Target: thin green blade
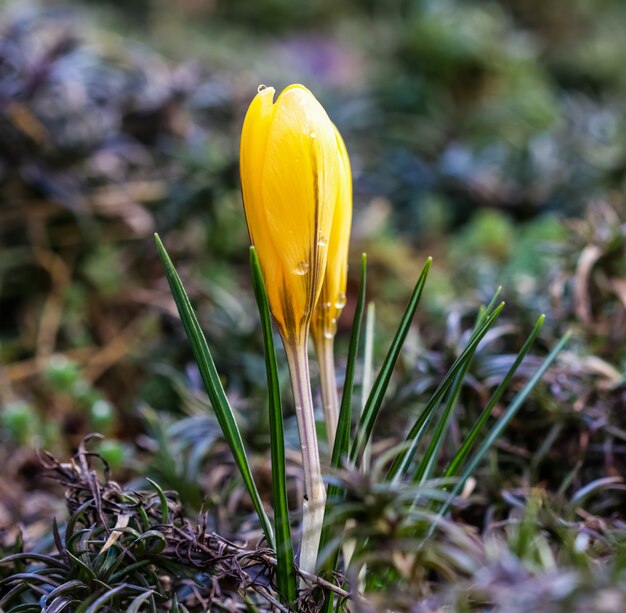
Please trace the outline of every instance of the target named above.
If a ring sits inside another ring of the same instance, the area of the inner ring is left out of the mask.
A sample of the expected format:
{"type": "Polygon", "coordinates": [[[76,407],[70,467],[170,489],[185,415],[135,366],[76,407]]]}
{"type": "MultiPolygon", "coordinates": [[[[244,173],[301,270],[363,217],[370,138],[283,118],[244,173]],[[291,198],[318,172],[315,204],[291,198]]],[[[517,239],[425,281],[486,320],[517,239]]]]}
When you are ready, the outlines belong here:
{"type": "MultiPolygon", "coordinates": [[[[415,482],[423,483],[431,478],[439,460],[444,439],[448,431],[450,421],[463,385],[464,380],[478,346],[476,346],[457,374],[450,390],[443,413],[436,421],[435,428],[428,446],[423,456],[418,463],[413,476],[415,482]]],[[[498,287],[490,302],[487,306],[481,306],[472,332],[477,332],[486,319],[493,311],[502,288],[498,287]]]]}
{"type": "Polygon", "coordinates": [[[349,452],[352,411],[352,404],[355,370],[360,342],[366,294],[366,254],[362,254],[361,271],[359,291],[355,311],[349,347],[344,384],[335,443],[333,448],[331,464],[334,468],[338,468],[343,457],[349,452]]]}
{"type": "Polygon", "coordinates": [[[524,343],[511,367],[495,391],[474,425],[466,437],[463,443],[444,472],[444,477],[451,477],[457,475],[461,466],[469,454],[479,434],[482,430],[492,411],[508,387],[515,373],[518,369],[533,345],[543,325],[545,319],[545,315],[541,315],[535,325],[533,330],[524,343]]]}
{"type": "MultiPolygon", "coordinates": [[[[339,468],[343,459],[349,454],[350,440],[350,431],[352,416],[352,404],[355,368],[359,349],[366,295],[366,254],[362,254],[361,271],[359,291],[354,315],[347,359],[346,372],[335,440],[330,464],[334,468],[339,468]]],[[[331,482],[328,486],[326,503],[323,524],[318,552],[318,567],[333,571],[337,569],[339,553],[339,548],[335,548],[326,558],[328,546],[338,526],[332,525],[329,519],[332,513],[333,508],[343,496],[341,489],[337,484],[331,482]]],[[[327,591],[321,613],[328,613],[333,609],[334,597],[333,592],[327,591]]]]}
{"type": "MultiPolygon", "coordinates": [[[[349,450],[353,392],[355,368],[359,349],[366,294],[366,255],[362,254],[360,285],[354,316],[347,360],[346,372],[335,440],[331,460],[331,467],[340,468],[342,460],[347,456],[349,450]]],[[[329,516],[333,506],[340,494],[340,488],[332,482],[328,487],[325,512],[325,521],[329,516]]],[[[322,529],[320,540],[319,553],[323,552],[330,539],[332,526],[326,520],[322,529]]],[[[318,564],[323,561],[318,560],[318,564]]]]}
{"type": "Polygon", "coordinates": [[[168,282],[173,296],[203,382],[225,439],[229,446],[260,521],[267,540],[271,547],[275,548],[274,536],[269,519],[263,507],[249,464],[241,436],[232,410],[226,396],[205,338],[180,278],[159,237],[156,233],[155,238],[159,255],[163,264],[168,282]]]}
{"type": "Polygon", "coordinates": [[[297,585],[293,562],[294,556],[289,519],[288,502],[286,483],[286,472],[283,421],[277,365],[272,332],[270,310],[260,265],[255,248],[250,247],[250,264],[252,272],[253,286],[262,324],[265,360],[268,384],[272,485],[277,564],[277,584],[284,604],[288,605],[297,599],[297,585]]]}
{"type": "Polygon", "coordinates": [[[438,512],[438,516],[443,516],[449,509],[455,496],[460,492],[468,478],[472,475],[486,454],[505,429],[527,399],[534,388],[557,357],[569,339],[571,333],[567,332],[546,358],[542,364],[520,392],[516,396],[496,423],[491,428],[485,439],[468,463],[451,492],[449,497],[438,512]]]}
{"type": "Polygon", "coordinates": [[[369,440],[394,368],[407,335],[422,294],[433,259],[429,257],[426,262],[415,286],[402,319],[380,371],[375,381],[357,428],[356,437],[352,447],[350,457],[351,461],[358,465],[362,457],[365,447],[369,440]]]}
{"type": "Polygon", "coordinates": [[[475,351],[473,351],[461,368],[455,377],[443,412],[437,421],[432,437],[426,450],[423,456],[418,463],[415,471],[413,475],[413,481],[423,483],[431,477],[438,460],[445,436],[447,432],[451,417],[461,390],[465,376],[469,367],[475,351]]]}
{"type": "Polygon", "coordinates": [[[457,375],[472,356],[476,348],[496,320],[504,307],[504,303],[500,303],[489,315],[484,318],[481,325],[471,336],[463,351],[455,361],[438,387],[406,437],[405,442],[400,452],[392,464],[386,478],[389,480],[402,478],[407,473],[413,458],[436,409],[457,375]]]}

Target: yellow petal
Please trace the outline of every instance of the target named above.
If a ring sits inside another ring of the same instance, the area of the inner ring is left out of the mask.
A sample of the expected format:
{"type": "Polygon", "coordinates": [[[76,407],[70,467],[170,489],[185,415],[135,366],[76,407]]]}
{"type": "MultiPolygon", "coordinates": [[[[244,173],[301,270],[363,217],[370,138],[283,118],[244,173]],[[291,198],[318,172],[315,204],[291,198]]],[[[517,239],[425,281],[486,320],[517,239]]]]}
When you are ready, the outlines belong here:
{"type": "Polygon", "coordinates": [[[323,285],[315,310],[312,322],[313,335],[317,337],[323,335],[327,337],[335,336],[336,322],[345,306],[348,262],[348,253],[352,216],[352,177],[349,157],[343,140],[338,130],[335,128],[336,141],[340,159],[337,199],[332,222],[332,228],[328,245],[328,258],[323,285]]]}
{"type": "MultiPolygon", "coordinates": [[[[275,90],[271,87],[260,89],[251,103],[246,115],[242,130],[240,150],[240,172],[245,213],[250,239],[265,262],[270,262],[275,259],[274,248],[267,230],[261,195],[262,171],[264,161],[266,144],[275,108],[273,102],[275,90]]],[[[270,287],[276,286],[275,275],[279,272],[276,267],[270,266],[265,277],[266,284],[270,287]]]]}

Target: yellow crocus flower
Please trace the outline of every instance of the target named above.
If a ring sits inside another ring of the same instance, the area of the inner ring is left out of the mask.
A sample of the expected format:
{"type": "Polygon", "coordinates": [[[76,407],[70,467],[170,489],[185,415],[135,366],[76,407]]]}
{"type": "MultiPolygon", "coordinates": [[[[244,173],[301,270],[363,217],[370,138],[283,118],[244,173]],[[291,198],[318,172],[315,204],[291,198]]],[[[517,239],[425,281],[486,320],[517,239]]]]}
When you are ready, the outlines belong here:
{"type": "Polygon", "coordinates": [[[304,489],[300,567],[306,571],[314,572],[323,517],[326,494],[321,471],[309,372],[307,345],[312,314],[323,285],[336,206],[341,190],[345,189],[345,147],[329,117],[310,91],[301,85],[292,85],[284,90],[274,103],[275,89],[261,86],[247,112],[241,136],[240,168],[245,213],[251,240],[256,249],[264,278],[271,312],[282,338],[289,366],[303,459],[304,489]]]}
{"type": "Polygon", "coordinates": [[[244,121],[241,140],[241,178],[246,219],[251,239],[257,251],[266,284],[271,311],[283,339],[300,339],[307,334],[311,315],[322,286],[340,174],[339,169],[341,156],[335,128],[325,111],[309,90],[301,85],[290,85],[274,100],[275,88],[261,87],[250,105],[244,121]]]}

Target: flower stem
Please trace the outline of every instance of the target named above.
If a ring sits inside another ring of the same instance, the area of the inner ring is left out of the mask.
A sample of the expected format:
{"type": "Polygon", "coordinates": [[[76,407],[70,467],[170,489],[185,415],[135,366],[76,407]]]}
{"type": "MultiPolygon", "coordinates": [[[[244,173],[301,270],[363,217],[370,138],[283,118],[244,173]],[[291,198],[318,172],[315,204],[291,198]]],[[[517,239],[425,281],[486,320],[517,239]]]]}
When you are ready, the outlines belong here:
{"type": "Polygon", "coordinates": [[[304,489],[302,535],[299,566],[303,571],[314,573],[318,548],[324,513],[326,494],[321,472],[310,380],[306,337],[303,341],[294,341],[290,339],[283,339],[290,372],[302,453],[304,476],[304,489]]]}
{"type": "Polygon", "coordinates": [[[329,449],[333,449],[338,420],[339,410],[339,401],[336,380],[334,357],[334,337],[329,338],[324,335],[314,335],[314,340],[316,353],[320,369],[320,376],[322,399],[329,449]]]}

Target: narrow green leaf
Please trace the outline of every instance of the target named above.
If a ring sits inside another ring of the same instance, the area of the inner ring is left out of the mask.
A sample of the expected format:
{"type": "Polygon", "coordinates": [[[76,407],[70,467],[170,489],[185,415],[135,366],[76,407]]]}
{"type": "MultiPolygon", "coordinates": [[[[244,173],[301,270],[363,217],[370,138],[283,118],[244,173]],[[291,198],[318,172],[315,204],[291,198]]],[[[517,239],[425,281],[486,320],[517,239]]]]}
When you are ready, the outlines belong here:
{"type": "Polygon", "coordinates": [[[92,568],[78,557],[67,551],[66,554],[73,564],[74,568],[72,570],[75,574],[78,568],[78,574],[85,576],[89,580],[96,579],[98,578],[92,568]]]}
{"type": "Polygon", "coordinates": [[[252,600],[249,594],[244,594],[244,599],[246,607],[246,610],[250,613],[260,613],[259,609],[255,603],[252,600]]]}
{"type": "Polygon", "coordinates": [[[283,421],[278,373],[272,331],[270,310],[261,269],[255,247],[250,247],[250,263],[252,274],[254,291],[261,319],[268,386],[272,483],[277,564],[277,576],[278,588],[284,604],[288,605],[297,599],[297,585],[293,562],[294,558],[288,507],[283,421]]]}
{"type": "MultiPolygon", "coordinates": [[[[455,408],[466,375],[477,348],[477,345],[470,354],[455,377],[443,412],[437,420],[436,425],[428,446],[423,456],[418,463],[413,476],[415,482],[423,483],[431,478],[440,456],[442,445],[449,427],[450,420],[455,408]]],[[[480,308],[474,327],[472,332],[477,332],[486,319],[493,311],[502,288],[498,287],[489,304],[480,308]]]]}
{"type": "Polygon", "coordinates": [[[375,421],[379,412],[394,368],[407,335],[422,294],[433,259],[429,257],[426,262],[415,286],[402,319],[380,371],[375,381],[358,425],[350,457],[351,461],[356,464],[360,464],[363,453],[371,435],[375,421]]]}
{"type": "Polygon", "coordinates": [[[469,454],[492,411],[508,387],[515,373],[520,366],[533,345],[543,325],[545,319],[545,315],[541,315],[537,321],[533,330],[524,343],[517,356],[514,362],[501,382],[498,386],[480,415],[478,419],[467,435],[463,443],[444,472],[444,477],[451,477],[457,475],[461,466],[469,454]]]}
{"type": "Polygon", "coordinates": [[[401,478],[407,473],[418,446],[436,409],[457,375],[472,356],[476,348],[496,320],[503,308],[505,303],[500,303],[492,313],[485,317],[481,325],[471,336],[465,348],[453,364],[416,421],[407,436],[400,452],[394,461],[386,477],[389,480],[396,480],[401,478]]]}
{"type": "MultiPolygon", "coordinates": [[[[108,577],[107,580],[111,585],[123,578],[128,577],[136,570],[147,566],[153,562],[150,558],[145,558],[131,564],[126,563],[121,569],[115,572],[108,577]]],[[[127,561],[126,554],[124,553],[120,554],[122,561],[127,561]]],[[[120,563],[115,566],[119,567],[120,563]]]]}
{"type": "Polygon", "coordinates": [[[461,491],[466,481],[474,472],[486,454],[523,405],[534,388],[555,360],[569,339],[571,333],[567,332],[561,339],[524,387],[515,397],[502,415],[492,427],[483,442],[471,458],[450,494],[448,499],[437,513],[442,517],[449,509],[455,496],[461,491]]]}
{"type": "Polygon", "coordinates": [[[331,463],[332,467],[339,468],[343,457],[349,452],[351,423],[352,419],[352,405],[355,368],[359,349],[366,293],[366,269],[367,261],[366,254],[362,254],[360,284],[349,345],[346,369],[335,443],[333,449],[331,463]]]}
{"type": "Polygon", "coordinates": [[[155,234],[157,248],[188,339],[203,382],[225,439],[229,446],[244,483],[248,491],[269,545],[275,549],[274,537],[269,519],[263,507],[249,464],[243,442],[233,412],[225,393],[207,343],[180,278],[159,237],[155,234]]]}
{"type": "MultiPolygon", "coordinates": [[[[348,455],[350,444],[350,432],[352,417],[352,405],[355,370],[359,349],[366,295],[366,267],[367,261],[366,254],[362,254],[360,283],[358,296],[353,320],[341,403],[336,436],[331,459],[331,466],[336,469],[341,467],[341,463],[348,455]]],[[[329,520],[333,507],[343,495],[340,487],[335,483],[330,483],[328,487],[324,518],[318,552],[318,567],[333,571],[337,570],[339,548],[334,548],[329,557],[323,560],[327,547],[336,528],[329,520]]],[[[321,613],[328,613],[333,609],[334,596],[332,592],[327,591],[321,613]]]]}
{"type": "Polygon", "coordinates": [[[177,596],[174,592],[172,599],[170,613],[180,613],[180,608],[178,602],[177,596]]]}
{"type": "Polygon", "coordinates": [[[49,567],[58,569],[66,573],[67,569],[65,563],[54,557],[32,552],[25,552],[23,553],[18,553],[9,555],[0,559],[0,566],[18,563],[26,562],[26,560],[31,560],[49,567]]]}
{"type": "Polygon", "coordinates": [[[156,491],[160,501],[161,509],[162,523],[165,524],[169,523],[170,516],[169,513],[169,509],[166,496],[159,484],[149,478],[145,478],[152,486],[156,491]]]}
{"type": "Polygon", "coordinates": [[[43,596],[40,600],[40,604],[45,608],[51,606],[47,603],[51,603],[65,592],[70,592],[71,595],[76,596],[82,591],[91,589],[87,584],[79,580],[69,580],[64,583],[43,596]]]}
{"type": "Polygon", "coordinates": [[[122,593],[130,587],[126,584],[122,584],[114,588],[109,589],[105,593],[94,598],[92,598],[85,602],[78,610],[82,613],[96,613],[104,608],[106,604],[116,597],[117,595],[122,593]]]}
{"type": "MultiPolygon", "coordinates": [[[[342,461],[347,455],[349,450],[352,413],[352,404],[355,368],[359,349],[366,292],[366,255],[362,254],[361,267],[360,286],[353,321],[348,353],[347,364],[337,430],[331,458],[331,467],[340,469],[342,461]]],[[[324,517],[325,517],[320,539],[319,551],[321,555],[331,536],[332,527],[327,520],[340,493],[340,487],[332,482],[328,487],[326,504],[324,517]]],[[[328,569],[328,563],[322,566],[328,569]]],[[[323,561],[318,559],[318,566],[323,561]]]]}
{"type": "Polygon", "coordinates": [[[500,295],[502,290],[502,286],[498,286],[489,304],[480,308],[476,323],[473,330],[475,330],[481,326],[484,322],[485,318],[492,314],[493,311],[496,307],[497,300],[500,295]]]}
{"type": "Polygon", "coordinates": [[[438,460],[445,436],[447,432],[451,416],[455,407],[468,369],[475,352],[475,348],[468,357],[455,377],[446,402],[444,410],[438,419],[433,433],[428,446],[423,456],[418,463],[413,476],[413,481],[423,483],[431,477],[438,460]]]}
{"type": "MultiPolygon", "coordinates": [[[[358,415],[358,419],[360,419],[370,393],[372,388],[373,372],[373,353],[375,330],[375,306],[374,302],[369,302],[367,308],[365,318],[364,346],[363,367],[361,394],[358,415]]],[[[371,451],[372,443],[371,439],[365,447],[363,454],[363,459],[361,465],[361,470],[368,472],[371,459],[371,451]]]]}
{"type": "Polygon", "coordinates": [[[129,605],[125,613],[140,613],[143,605],[147,601],[152,598],[153,599],[156,592],[152,590],[150,590],[136,597],[129,605]]]}

